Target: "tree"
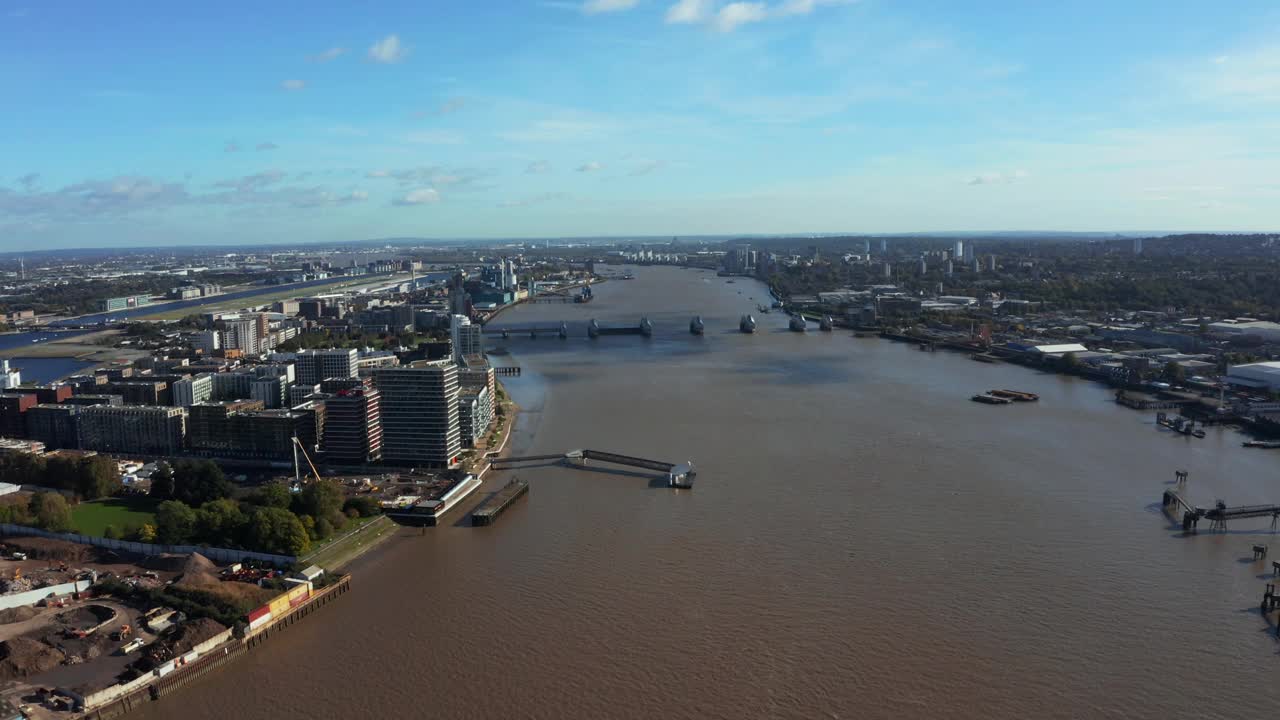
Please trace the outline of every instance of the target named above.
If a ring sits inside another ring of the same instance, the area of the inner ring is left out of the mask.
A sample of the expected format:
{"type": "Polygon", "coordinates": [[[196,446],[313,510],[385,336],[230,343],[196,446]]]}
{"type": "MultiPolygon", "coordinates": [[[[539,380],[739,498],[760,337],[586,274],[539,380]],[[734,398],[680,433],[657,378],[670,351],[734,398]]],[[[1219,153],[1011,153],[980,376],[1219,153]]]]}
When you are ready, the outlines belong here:
{"type": "Polygon", "coordinates": [[[152,474],[149,494],[151,497],[163,500],[172,499],[174,490],[174,478],[172,468],[166,463],[161,463],[152,474]]]}
{"type": "Polygon", "coordinates": [[[222,499],[206,503],[196,510],[196,537],[211,545],[220,546],[239,545],[248,519],[234,500],[222,499]]]}
{"type": "Polygon", "coordinates": [[[298,497],[298,514],[306,514],[316,518],[325,518],[341,510],[344,500],[344,494],[341,488],[336,482],[329,480],[316,480],[305,487],[298,497]]]}
{"type": "Polygon", "coordinates": [[[109,458],[101,456],[93,456],[80,459],[78,466],[74,489],[80,497],[87,499],[94,499],[111,496],[119,493],[123,487],[118,468],[115,462],[109,458]]]}
{"type": "Polygon", "coordinates": [[[344,504],[344,510],[348,510],[355,509],[360,517],[370,517],[378,514],[381,509],[379,502],[376,498],[370,495],[361,495],[347,500],[344,504]]]}
{"type": "Polygon", "coordinates": [[[156,526],[147,522],[141,526],[137,533],[137,541],[145,543],[152,543],[156,542],[158,533],[156,526]]]}
{"type": "Polygon", "coordinates": [[[230,497],[234,491],[234,485],[228,480],[216,463],[207,460],[197,461],[184,461],[177,462],[173,467],[174,485],[174,498],[192,507],[197,507],[207,502],[230,497]]]}
{"type": "Polygon", "coordinates": [[[121,531],[114,525],[106,525],[103,531],[103,537],[109,539],[121,539],[121,531]]]}
{"type": "Polygon", "coordinates": [[[292,492],[282,483],[270,483],[259,488],[249,499],[251,503],[261,506],[288,509],[292,500],[292,492]]]}
{"type": "Polygon", "coordinates": [[[294,555],[301,555],[310,548],[310,537],[297,516],[284,509],[272,507],[260,507],[254,511],[248,522],[246,536],[249,545],[252,549],[264,552],[294,555]]]}
{"type": "Polygon", "coordinates": [[[197,518],[196,512],[189,505],[177,500],[170,500],[161,503],[157,509],[156,518],[157,537],[158,541],[164,544],[184,544],[190,541],[194,536],[196,528],[197,518]]]}
{"type": "Polygon", "coordinates": [[[316,539],[321,540],[328,538],[334,533],[334,527],[327,518],[320,518],[315,525],[315,535],[316,539]]]}
{"type": "Polygon", "coordinates": [[[29,501],[29,512],[37,527],[54,532],[62,532],[69,531],[72,526],[70,508],[65,498],[60,493],[42,492],[36,492],[29,501]]]}

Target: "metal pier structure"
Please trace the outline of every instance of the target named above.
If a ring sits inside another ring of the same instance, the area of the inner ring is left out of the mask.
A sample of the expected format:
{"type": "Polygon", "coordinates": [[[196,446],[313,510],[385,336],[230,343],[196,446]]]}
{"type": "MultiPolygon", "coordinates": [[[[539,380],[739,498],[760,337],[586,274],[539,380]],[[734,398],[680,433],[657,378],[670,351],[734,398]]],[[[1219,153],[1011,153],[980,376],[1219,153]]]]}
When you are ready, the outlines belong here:
{"type": "Polygon", "coordinates": [[[1177,471],[1175,487],[1167,489],[1163,492],[1162,503],[1167,512],[1182,512],[1182,525],[1185,533],[1197,533],[1199,520],[1206,519],[1210,521],[1210,529],[1214,531],[1226,531],[1228,520],[1271,517],[1271,531],[1275,532],[1280,521],[1280,504],[1270,504],[1229,507],[1222,500],[1218,500],[1212,508],[1198,507],[1189,502],[1184,496],[1188,474],[1184,471],[1177,471]]]}
{"type": "Polygon", "coordinates": [[[684,489],[692,488],[696,473],[691,462],[685,463],[673,463],[596,450],[582,449],[568,451],[562,454],[495,458],[492,463],[496,470],[499,465],[507,467],[521,463],[559,461],[586,465],[593,461],[640,468],[665,473],[669,487],[684,489]]]}

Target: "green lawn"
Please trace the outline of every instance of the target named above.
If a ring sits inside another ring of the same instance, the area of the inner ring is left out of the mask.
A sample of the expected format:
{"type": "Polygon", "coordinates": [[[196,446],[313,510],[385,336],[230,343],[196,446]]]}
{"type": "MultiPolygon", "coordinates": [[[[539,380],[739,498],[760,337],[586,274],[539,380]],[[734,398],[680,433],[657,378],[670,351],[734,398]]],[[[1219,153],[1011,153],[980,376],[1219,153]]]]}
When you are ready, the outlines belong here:
{"type": "Polygon", "coordinates": [[[136,527],[146,523],[154,523],[154,511],[158,503],[146,497],[115,498],[99,501],[81,503],[71,509],[72,521],[75,531],[85,535],[102,536],[106,527],[111,524],[121,531],[130,526],[136,527]]]}

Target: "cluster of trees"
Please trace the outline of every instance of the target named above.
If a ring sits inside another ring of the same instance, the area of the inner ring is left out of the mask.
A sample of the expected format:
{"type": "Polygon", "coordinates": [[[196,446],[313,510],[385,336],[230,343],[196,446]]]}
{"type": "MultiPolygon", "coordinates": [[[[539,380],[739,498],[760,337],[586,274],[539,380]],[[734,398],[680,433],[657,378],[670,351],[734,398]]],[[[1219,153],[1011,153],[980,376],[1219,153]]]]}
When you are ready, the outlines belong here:
{"type": "Polygon", "coordinates": [[[292,555],[299,555],[309,551],[312,542],[329,538],[354,518],[372,516],[380,511],[377,501],[370,497],[346,499],[341,488],[333,481],[316,481],[295,494],[282,484],[267,484],[243,500],[233,499],[234,486],[227,480],[218,466],[210,461],[180,461],[171,467],[162,468],[153,475],[151,497],[160,500],[154,526],[144,525],[132,535],[141,541],[168,544],[198,544],[292,555]]]}
{"type": "Polygon", "coordinates": [[[12,504],[0,505],[0,523],[7,523],[31,526],[54,532],[65,532],[72,529],[70,506],[65,497],[58,492],[36,492],[29,497],[27,504],[12,504]]]}
{"type": "Polygon", "coordinates": [[[355,348],[392,349],[403,346],[413,348],[422,338],[415,332],[389,333],[363,333],[356,331],[348,333],[335,333],[327,329],[319,331],[302,333],[280,344],[277,349],[282,352],[294,352],[311,349],[346,348],[355,348]]]}
{"type": "Polygon", "coordinates": [[[103,456],[73,457],[57,455],[46,457],[23,453],[11,453],[0,457],[0,481],[21,485],[32,485],[70,491],[82,499],[94,499],[114,495],[123,488],[117,465],[113,460],[103,456]]]}

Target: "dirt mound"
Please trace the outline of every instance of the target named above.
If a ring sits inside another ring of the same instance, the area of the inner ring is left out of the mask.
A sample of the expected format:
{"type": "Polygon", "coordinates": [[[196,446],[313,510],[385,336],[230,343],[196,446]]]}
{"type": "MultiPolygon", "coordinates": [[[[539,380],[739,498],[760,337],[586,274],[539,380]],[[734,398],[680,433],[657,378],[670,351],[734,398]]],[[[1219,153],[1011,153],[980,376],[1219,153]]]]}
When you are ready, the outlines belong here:
{"type": "Polygon", "coordinates": [[[32,537],[23,537],[19,538],[6,538],[3,543],[10,548],[26,553],[32,559],[44,559],[74,564],[86,563],[95,559],[97,554],[95,547],[50,538],[32,537]]]}
{"type": "Polygon", "coordinates": [[[189,556],[181,554],[160,554],[147,557],[138,564],[145,569],[161,572],[183,572],[186,566],[189,556]]]}
{"type": "Polygon", "coordinates": [[[193,573],[210,574],[216,576],[218,573],[218,569],[215,563],[199,553],[193,553],[187,559],[183,569],[184,574],[189,573],[193,573]]]}
{"type": "Polygon", "coordinates": [[[193,648],[227,629],[224,625],[210,618],[202,618],[183,623],[166,641],[175,656],[182,655],[188,652],[193,648]]]}
{"type": "Polygon", "coordinates": [[[28,620],[36,616],[39,612],[36,608],[29,606],[18,606],[20,607],[8,608],[0,611],[0,625],[21,622],[28,620]]]}
{"type": "Polygon", "coordinates": [[[196,553],[191,555],[184,566],[182,574],[174,584],[175,589],[196,590],[213,594],[237,604],[248,604],[259,605],[271,600],[278,592],[264,589],[252,584],[232,581],[225,582],[221,580],[217,566],[202,555],[196,553]]]}
{"type": "Polygon", "coordinates": [[[61,664],[66,656],[62,652],[48,645],[28,637],[19,637],[0,643],[0,679],[13,679],[26,677],[46,671],[61,664]]]}

